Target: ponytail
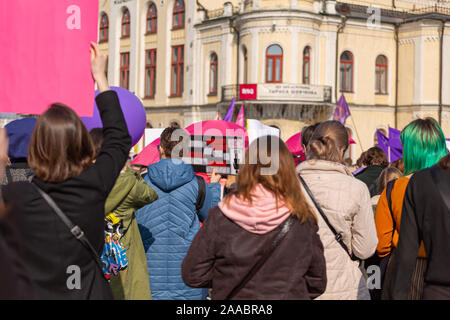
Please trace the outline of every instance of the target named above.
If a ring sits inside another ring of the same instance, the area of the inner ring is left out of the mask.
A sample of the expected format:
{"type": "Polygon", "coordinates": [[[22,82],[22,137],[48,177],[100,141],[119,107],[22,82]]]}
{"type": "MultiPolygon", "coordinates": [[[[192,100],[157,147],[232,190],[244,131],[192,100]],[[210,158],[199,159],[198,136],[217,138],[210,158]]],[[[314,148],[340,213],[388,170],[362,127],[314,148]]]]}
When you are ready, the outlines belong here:
{"type": "Polygon", "coordinates": [[[319,137],[311,141],[309,145],[309,152],[307,153],[311,153],[315,159],[328,160],[329,156],[336,148],[336,146],[334,142],[330,137],[326,136],[327,137],[319,137]]]}
{"type": "Polygon", "coordinates": [[[349,147],[348,139],[348,135],[347,131],[343,125],[336,121],[327,121],[320,124],[315,131],[307,147],[308,160],[311,159],[324,160],[343,163],[343,149],[344,151],[349,147]]]}

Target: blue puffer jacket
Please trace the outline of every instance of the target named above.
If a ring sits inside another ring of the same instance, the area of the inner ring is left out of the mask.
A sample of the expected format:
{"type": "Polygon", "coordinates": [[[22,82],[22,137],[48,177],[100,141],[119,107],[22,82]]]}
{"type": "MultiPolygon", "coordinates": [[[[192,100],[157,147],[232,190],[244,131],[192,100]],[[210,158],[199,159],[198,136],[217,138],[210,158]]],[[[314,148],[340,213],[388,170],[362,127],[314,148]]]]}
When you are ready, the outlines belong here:
{"type": "MultiPolygon", "coordinates": [[[[181,275],[181,265],[194,237],[200,228],[199,218],[196,213],[196,205],[198,194],[198,181],[191,166],[178,160],[165,159],[148,167],[148,172],[143,179],[158,193],[159,199],[136,212],[136,216],[147,257],[151,292],[153,300],[200,300],[205,298],[205,290],[192,288],[184,284],[181,275]]],[[[200,221],[206,220],[209,209],[217,205],[220,200],[221,185],[217,183],[207,185],[205,202],[200,214],[200,221]]]]}

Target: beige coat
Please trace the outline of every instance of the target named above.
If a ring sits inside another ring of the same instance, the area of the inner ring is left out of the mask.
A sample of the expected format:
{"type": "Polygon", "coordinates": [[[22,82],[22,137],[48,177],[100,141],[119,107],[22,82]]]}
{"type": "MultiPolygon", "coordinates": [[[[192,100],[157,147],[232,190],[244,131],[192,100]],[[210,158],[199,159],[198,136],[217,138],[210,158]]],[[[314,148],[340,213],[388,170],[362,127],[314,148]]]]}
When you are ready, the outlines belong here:
{"type": "MultiPolygon", "coordinates": [[[[321,207],[330,222],[337,232],[342,234],[344,242],[352,253],[361,259],[366,259],[374,254],[378,241],[369,191],[364,183],[356,179],[344,165],[322,160],[310,160],[300,164],[297,169],[310,188],[316,200],[321,207]]],[[[336,240],[334,236],[305,192],[309,204],[314,210],[318,219],[319,229],[319,235],[323,243],[327,269],[327,287],[325,293],[318,298],[327,300],[342,299],[361,300],[370,298],[365,278],[359,268],[359,263],[352,260],[336,240]]]]}

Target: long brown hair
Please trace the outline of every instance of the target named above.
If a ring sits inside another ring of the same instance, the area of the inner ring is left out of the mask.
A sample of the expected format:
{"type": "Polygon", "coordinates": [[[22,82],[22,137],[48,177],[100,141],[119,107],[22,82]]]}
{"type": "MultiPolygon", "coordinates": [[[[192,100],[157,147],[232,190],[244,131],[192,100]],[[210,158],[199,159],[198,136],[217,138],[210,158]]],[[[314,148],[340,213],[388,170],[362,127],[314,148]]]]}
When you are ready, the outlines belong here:
{"type": "Polygon", "coordinates": [[[89,134],[86,128],[79,117],[73,110],[66,106],[61,104],[53,104],[47,111],[42,114],[37,123],[33,133],[29,147],[28,158],[29,165],[37,177],[47,182],[58,183],[79,175],[89,167],[94,159],[95,155],[94,147],[89,134]]]}
{"type": "Polygon", "coordinates": [[[245,155],[245,162],[240,168],[236,186],[230,194],[225,199],[225,204],[228,204],[233,195],[244,201],[252,203],[251,192],[259,185],[272,192],[275,196],[277,201],[282,200],[290,210],[293,216],[297,217],[302,224],[308,220],[312,220],[316,221],[316,217],[308,205],[300,185],[300,181],[295,171],[295,163],[291,153],[285,144],[280,138],[272,136],[267,136],[259,138],[250,145],[245,155]],[[271,168],[277,158],[279,159],[278,168],[274,174],[269,175],[265,175],[263,169],[271,168]],[[261,155],[264,154],[271,159],[269,163],[265,164],[265,159],[261,159],[261,155]],[[266,146],[267,150],[260,150],[266,146]],[[256,161],[252,160],[256,155],[256,161]]]}
{"type": "Polygon", "coordinates": [[[313,159],[324,160],[341,163],[345,163],[343,157],[345,152],[349,146],[349,139],[347,130],[339,121],[330,121],[322,122],[315,130],[307,147],[307,159],[313,159]]]}

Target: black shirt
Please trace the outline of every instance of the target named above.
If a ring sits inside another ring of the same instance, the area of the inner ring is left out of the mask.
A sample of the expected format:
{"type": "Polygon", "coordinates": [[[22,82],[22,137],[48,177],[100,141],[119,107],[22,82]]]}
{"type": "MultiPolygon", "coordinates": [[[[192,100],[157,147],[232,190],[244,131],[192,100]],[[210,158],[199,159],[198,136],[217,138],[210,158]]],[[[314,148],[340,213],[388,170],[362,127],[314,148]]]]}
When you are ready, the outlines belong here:
{"type": "Polygon", "coordinates": [[[371,165],[373,166],[369,166],[355,176],[358,179],[365,183],[369,190],[371,198],[372,197],[378,194],[377,186],[377,182],[379,177],[381,173],[385,168],[386,167],[375,165],[371,165]]]}
{"type": "MultiPolygon", "coordinates": [[[[434,182],[431,175],[431,168],[415,173],[411,178],[406,191],[404,200],[397,253],[394,262],[394,268],[391,286],[391,295],[393,299],[408,299],[411,279],[421,241],[423,241],[427,257],[427,270],[425,274],[425,283],[442,286],[450,288],[450,210],[445,204],[437,186],[434,182]]],[[[445,170],[435,167],[438,173],[449,186],[450,184],[450,170],[445,170]]]]}
{"type": "MultiPolygon", "coordinates": [[[[20,231],[23,239],[24,255],[24,262],[35,285],[36,297],[40,299],[112,299],[112,294],[108,283],[89,252],[71,233],[65,225],[29,182],[19,182],[6,186],[3,193],[6,203],[19,208],[23,213],[20,231]],[[76,283],[80,279],[80,290],[76,283]]],[[[113,90],[98,95],[96,99],[104,129],[104,142],[100,153],[95,163],[80,175],[59,183],[49,183],[35,177],[32,181],[48,194],[71,220],[82,229],[100,256],[104,245],[104,208],[106,199],[127,159],[131,145],[131,141],[117,95],[113,90]]]]}

